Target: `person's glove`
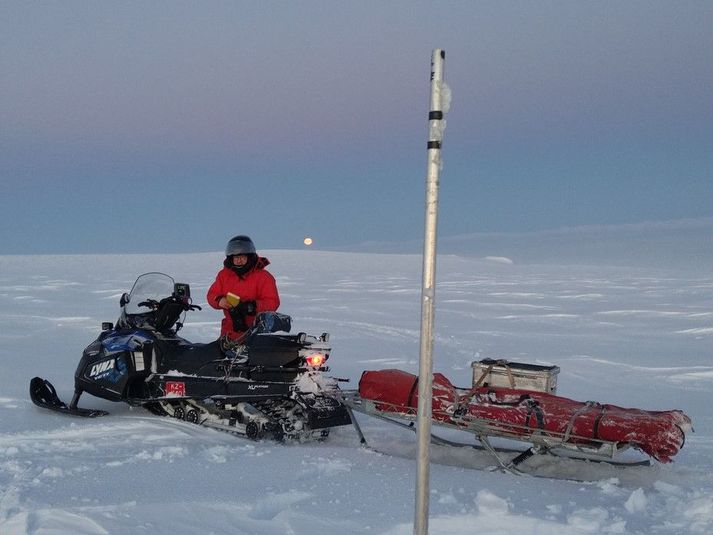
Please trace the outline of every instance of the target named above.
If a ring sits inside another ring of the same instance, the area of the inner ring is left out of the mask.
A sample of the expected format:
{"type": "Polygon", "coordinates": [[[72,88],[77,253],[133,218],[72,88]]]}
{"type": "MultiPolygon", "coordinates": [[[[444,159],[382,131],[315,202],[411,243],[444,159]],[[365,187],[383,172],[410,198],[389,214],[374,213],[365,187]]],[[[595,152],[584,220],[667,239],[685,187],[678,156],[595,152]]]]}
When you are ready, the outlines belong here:
{"type": "Polygon", "coordinates": [[[252,300],[253,301],[242,301],[235,307],[240,315],[245,316],[252,316],[256,314],[256,301],[252,300]]]}
{"type": "Polygon", "coordinates": [[[256,312],[256,301],[241,301],[237,306],[230,309],[229,314],[232,320],[233,328],[236,332],[244,332],[248,327],[246,320],[246,316],[254,316],[256,312]]]}

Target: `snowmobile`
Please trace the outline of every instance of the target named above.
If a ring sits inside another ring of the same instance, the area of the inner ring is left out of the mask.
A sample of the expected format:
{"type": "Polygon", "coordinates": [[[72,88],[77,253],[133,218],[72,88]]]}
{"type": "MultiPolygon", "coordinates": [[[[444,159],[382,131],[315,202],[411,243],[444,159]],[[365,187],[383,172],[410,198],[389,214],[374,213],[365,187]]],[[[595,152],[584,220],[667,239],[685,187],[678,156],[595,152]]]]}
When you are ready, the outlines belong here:
{"type": "Polygon", "coordinates": [[[273,312],[257,314],[254,324],[242,338],[228,347],[222,339],[203,344],[192,343],[178,335],[187,311],[200,310],[199,306],[192,304],[189,285],[177,282],[167,274],[152,272],[139,276],[128,294],[123,294],[120,300],[121,314],[115,325],[105,321],[99,335],[84,351],[75,373],[74,395],[69,405],[60,400],[53,385],[38,376],[30,381],[30,397],[36,405],[65,414],[88,417],[105,416],[108,412],[78,407],[78,401],[84,392],[108,400],[125,402],[132,406],[141,406],[158,415],[168,416],[245,436],[252,439],[325,439],[331,428],[351,424],[348,408],[327,393],[336,388],[337,380],[325,376],[330,352],[328,332],[316,337],[304,333],[290,334],[291,317],[273,312]]]}
{"type": "MultiPolygon", "coordinates": [[[[520,474],[520,466],[531,457],[545,454],[619,465],[649,465],[649,460],[620,460],[619,454],[631,447],[662,463],[669,463],[684,445],[686,432],[693,432],[691,419],[680,410],[648,411],[589,401],[581,402],[556,395],[556,381],[559,367],[486,359],[473,362],[473,384],[467,388],[457,388],[441,373],[433,373],[431,421],[434,425],[473,433],[478,442],[470,446],[487,451],[494,456],[499,469],[520,474]],[[494,446],[491,439],[529,443],[528,449],[494,446]]],[[[418,403],[418,377],[401,369],[363,371],[358,390],[342,390],[339,399],[351,409],[415,431],[418,403]]],[[[450,446],[468,446],[432,434],[432,443],[450,446]]],[[[355,419],[354,426],[364,444],[366,440],[355,419]]]]}

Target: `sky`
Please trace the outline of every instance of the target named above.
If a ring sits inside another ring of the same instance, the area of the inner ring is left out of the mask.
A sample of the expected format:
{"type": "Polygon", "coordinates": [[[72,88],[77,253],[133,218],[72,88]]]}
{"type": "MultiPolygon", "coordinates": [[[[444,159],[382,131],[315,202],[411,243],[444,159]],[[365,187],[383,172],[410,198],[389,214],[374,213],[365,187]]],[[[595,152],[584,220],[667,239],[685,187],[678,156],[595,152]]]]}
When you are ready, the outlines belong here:
{"type": "Polygon", "coordinates": [[[478,233],[518,233],[594,225],[614,226],[713,217],[713,5],[709,2],[472,2],[468,1],[134,2],[32,2],[5,0],[0,6],[0,254],[220,251],[234,234],[250,234],[260,249],[300,248],[305,235],[314,238],[314,248],[342,249],[377,241],[397,244],[423,238],[430,58],[434,47],[446,50],[445,78],[453,94],[443,143],[438,236],[449,237],[478,233]]]}

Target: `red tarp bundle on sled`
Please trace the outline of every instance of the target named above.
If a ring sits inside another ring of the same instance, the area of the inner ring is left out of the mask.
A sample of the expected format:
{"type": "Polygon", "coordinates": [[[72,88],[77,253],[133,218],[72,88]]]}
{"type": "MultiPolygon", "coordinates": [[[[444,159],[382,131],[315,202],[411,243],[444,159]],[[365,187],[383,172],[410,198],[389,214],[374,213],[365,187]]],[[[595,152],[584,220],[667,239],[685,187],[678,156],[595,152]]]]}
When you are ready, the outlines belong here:
{"type": "MultiPolygon", "coordinates": [[[[589,402],[585,403],[541,392],[486,386],[472,390],[456,389],[443,374],[433,373],[432,416],[434,420],[465,427],[469,421],[486,420],[491,428],[502,431],[504,435],[526,436],[538,430],[564,435],[569,443],[586,443],[587,439],[630,444],[663,463],[670,462],[683,445],[685,439],[684,432],[691,429],[691,420],[681,411],[648,411],[589,402]]],[[[375,401],[378,410],[385,412],[414,414],[418,404],[418,376],[399,370],[364,371],[359,384],[360,398],[375,401]]]]}

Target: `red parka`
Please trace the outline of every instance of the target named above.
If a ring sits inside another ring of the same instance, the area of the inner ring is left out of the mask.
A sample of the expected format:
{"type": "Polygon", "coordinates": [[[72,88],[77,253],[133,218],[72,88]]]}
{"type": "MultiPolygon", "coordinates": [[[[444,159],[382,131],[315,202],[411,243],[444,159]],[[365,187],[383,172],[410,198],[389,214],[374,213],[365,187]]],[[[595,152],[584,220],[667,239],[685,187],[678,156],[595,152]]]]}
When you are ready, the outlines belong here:
{"type": "MultiPolygon", "coordinates": [[[[210,287],[207,293],[207,301],[210,306],[216,309],[223,310],[224,316],[221,325],[221,337],[227,334],[230,339],[238,338],[242,333],[234,330],[229,311],[218,306],[219,300],[230,292],[240,297],[241,301],[256,301],[256,313],[271,311],[277,311],[280,301],[275,279],[265,268],[270,263],[267,258],[259,257],[254,268],[243,275],[239,275],[232,269],[225,267],[218,272],[216,279],[210,287]]],[[[254,316],[248,316],[246,320],[249,328],[254,322],[254,316]]]]}

